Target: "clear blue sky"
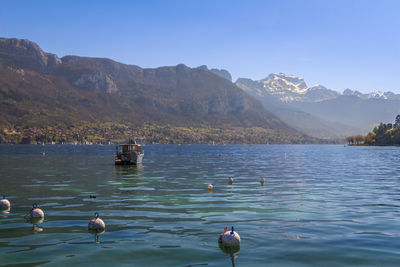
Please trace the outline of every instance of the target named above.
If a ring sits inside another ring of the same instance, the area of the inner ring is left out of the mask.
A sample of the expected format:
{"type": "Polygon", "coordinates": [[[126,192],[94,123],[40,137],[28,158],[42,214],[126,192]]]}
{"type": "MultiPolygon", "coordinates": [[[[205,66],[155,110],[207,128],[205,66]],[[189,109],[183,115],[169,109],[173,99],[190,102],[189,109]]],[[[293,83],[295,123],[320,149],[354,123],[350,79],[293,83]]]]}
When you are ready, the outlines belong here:
{"type": "Polygon", "coordinates": [[[365,92],[378,90],[400,92],[400,1],[379,0],[371,1],[363,0],[355,1],[313,0],[237,1],[232,0],[132,1],[30,1],[1,0],[0,5],[0,36],[24,38],[37,42],[44,50],[61,56],[72,55],[106,57],[125,63],[138,65],[142,67],[155,67],[182,63],[194,67],[205,64],[211,67],[224,68],[230,71],[234,78],[243,77],[261,79],[273,72],[281,72],[302,76],[309,85],[319,83],[336,90],[355,89],[365,92]]]}

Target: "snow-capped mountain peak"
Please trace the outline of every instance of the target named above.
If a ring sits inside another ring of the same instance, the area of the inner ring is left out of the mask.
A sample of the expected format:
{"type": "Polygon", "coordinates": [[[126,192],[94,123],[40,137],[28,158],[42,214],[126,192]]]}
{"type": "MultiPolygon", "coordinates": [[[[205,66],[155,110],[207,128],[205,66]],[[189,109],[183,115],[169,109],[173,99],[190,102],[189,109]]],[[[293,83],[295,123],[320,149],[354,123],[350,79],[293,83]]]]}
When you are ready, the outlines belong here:
{"type": "Polygon", "coordinates": [[[263,86],[263,89],[267,92],[278,97],[281,101],[288,102],[296,101],[305,102],[303,101],[311,102],[322,101],[328,99],[337,97],[338,93],[323,86],[319,84],[315,85],[309,88],[306,83],[302,77],[298,77],[294,75],[289,75],[282,73],[273,73],[266,77],[266,78],[259,81],[263,86]]]}
{"type": "Polygon", "coordinates": [[[273,95],[283,102],[318,102],[336,98],[341,95],[346,96],[356,96],[362,99],[377,99],[400,100],[400,94],[396,94],[392,92],[386,92],[378,91],[364,94],[356,90],[346,89],[342,93],[329,89],[322,85],[318,84],[308,87],[303,78],[282,73],[272,73],[265,78],[254,82],[253,80],[240,78],[236,83],[241,88],[249,92],[253,90],[258,96],[273,95]]]}
{"type": "Polygon", "coordinates": [[[379,99],[394,100],[398,100],[400,99],[400,95],[394,93],[389,91],[387,92],[378,91],[364,94],[358,91],[354,90],[354,91],[350,89],[346,89],[345,91],[344,89],[343,95],[351,95],[356,96],[362,99],[379,99]]]}
{"type": "Polygon", "coordinates": [[[289,91],[300,94],[305,94],[307,90],[307,86],[303,78],[294,76],[295,75],[289,75],[281,73],[272,73],[274,74],[270,74],[267,78],[261,80],[261,81],[264,85],[265,88],[270,88],[270,90],[277,91],[289,91]]]}
{"type": "Polygon", "coordinates": [[[380,91],[376,91],[378,92],[373,92],[369,94],[368,93],[368,98],[376,98],[387,99],[387,97],[385,93],[380,91]]]}

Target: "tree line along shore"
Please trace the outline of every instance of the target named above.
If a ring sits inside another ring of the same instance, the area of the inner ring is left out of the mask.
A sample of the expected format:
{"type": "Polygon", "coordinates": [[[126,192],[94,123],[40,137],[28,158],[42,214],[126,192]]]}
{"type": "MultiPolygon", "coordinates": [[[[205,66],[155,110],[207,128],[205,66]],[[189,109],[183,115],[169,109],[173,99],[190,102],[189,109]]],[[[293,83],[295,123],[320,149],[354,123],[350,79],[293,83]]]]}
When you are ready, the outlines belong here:
{"type": "Polygon", "coordinates": [[[383,146],[400,145],[400,115],[397,115],[394,123],[380,123],[380,125],[374,127],[374,129],[365,136],[360,135],[352,136],[347,137],[346,140],[349,145],[372,145],[383,146]]]}
{"type": "Polygon", "coordinates": [[[136,126],[113,123],[86,124],[70,126],[61,125],[55,126],[23,128],[13,127],[4,127],[0,133],[0,143],[7,144],[100,144],[119,143],[130,138],[136,138],[148,144],[174,144],[197,143],[238,144],[268,144],[281,143],[285,144],[322,143],[325,141],[300,134],[296,136],[287,134],[283,131],[258,127],[253,127],[249,128],[239,127],[215,128],[206,126],[181,126],[145,124],[140,126],[136,126]]]}

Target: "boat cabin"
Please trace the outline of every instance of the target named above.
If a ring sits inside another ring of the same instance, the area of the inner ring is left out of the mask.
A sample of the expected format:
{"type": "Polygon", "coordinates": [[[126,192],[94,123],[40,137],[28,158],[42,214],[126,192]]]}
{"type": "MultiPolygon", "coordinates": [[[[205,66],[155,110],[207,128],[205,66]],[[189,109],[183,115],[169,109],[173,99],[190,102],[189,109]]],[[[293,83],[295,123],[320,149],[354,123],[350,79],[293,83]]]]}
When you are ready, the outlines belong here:
{"type": "Polygon", "coordinates": [[[139,154],[142,150],[141,149],[141,145],[137,144],[121,144],[120,146],[122,149],[122,153],[126,153],[134,151],[135,152],[139,152],[139,154]]]}
{"type": "Polygon", "coordinates": [[[142,151],[141,145],[130,139],[128,144],[122,144],[117,147],[117,150],[115,156],[115,164],[118,165],[129,165],[134,164],[141,163],[144,155],[144,151],[142,151]]]}

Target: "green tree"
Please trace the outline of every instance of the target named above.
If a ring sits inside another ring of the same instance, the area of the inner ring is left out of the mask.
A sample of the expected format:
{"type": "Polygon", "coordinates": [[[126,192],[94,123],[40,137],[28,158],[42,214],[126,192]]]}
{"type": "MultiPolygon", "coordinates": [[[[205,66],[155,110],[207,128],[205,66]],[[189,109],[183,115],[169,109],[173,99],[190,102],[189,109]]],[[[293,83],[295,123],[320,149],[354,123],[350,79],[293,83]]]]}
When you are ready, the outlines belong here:
{"type": "Polygon", "coordinates": [[[394,126],[396,128],[400,128],[400,114],[396,116],[394,126]]]}
{"type": "Polygon", "coordinates": [[[395,127],[391,132],[391,139],[393,144],[400,145],[400,129],[399,127],[395,127]]]}
{"type": "Polygon", "coordinates": [[[379,123],[381,124],[379,126],[374,128],[374,133],[376,134],[375,141],[375,145],[390,145],[392,144],[391,137],[391,133],[392,125],[390,124],[379,123]]]}
{"type": "Polygon", "coordinates": [[[366,137],[365,138],[365,139],[364,143],[368,145],[374,145],[376,141],[376,134],[373,132],[369,132],[371,133],[368,133],[366,137]]]}

